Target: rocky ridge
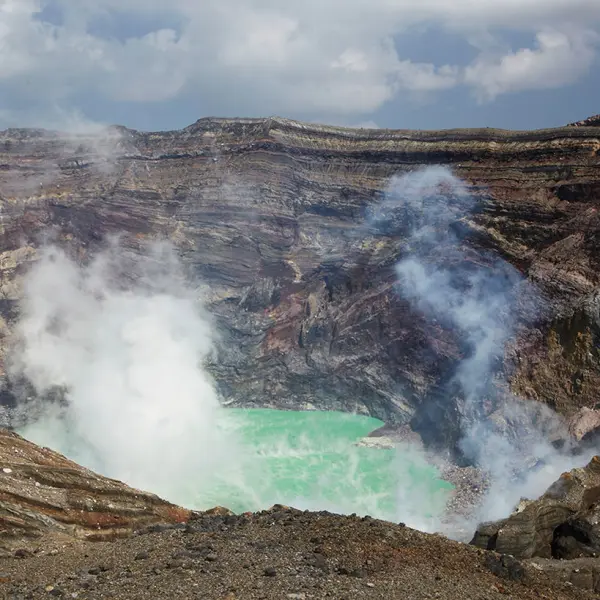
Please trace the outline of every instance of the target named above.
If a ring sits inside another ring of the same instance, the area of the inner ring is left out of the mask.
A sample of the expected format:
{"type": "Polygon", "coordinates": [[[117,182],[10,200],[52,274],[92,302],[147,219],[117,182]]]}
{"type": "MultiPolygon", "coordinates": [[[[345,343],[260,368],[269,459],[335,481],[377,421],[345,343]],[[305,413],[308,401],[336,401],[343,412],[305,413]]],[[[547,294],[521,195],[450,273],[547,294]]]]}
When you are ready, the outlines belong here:
{"type": "Polygon", "coordinates": [[[40,447],[5,429],[0,429],[0,552],[22,551],[26,553],[43,538],[50,536],[56,541],[75,539],[103,541],[128,536],[136,531],[155,524],[186,523],[192,512],[167,502],[152,494],[134,489],[118,481],[99,476],[49,449],[40,447]]]}
{"type": "MultiPolygon", "coordinates": [[[[36,259],[39,244],[52,229],[55,239],[83,262],[100,248],[109,234],[122,233],[125,247],[139,253],[145,240],[167,237],[176,245],[192,280],[209,284],[209,308],[217,321],[221,340],[218,359],[210,366],[223,398],[231,405],[334,409],[367,413],[397,425],[409,424],[425,438],[449,447],[457,442],[461,393],[447,389],[453,373],[467,351],[456,332],[427,318],[394,290],[394,266],[403,255],[405,230],[375,231],[367,226],[364,214],[381,200],[391,177],[434,164],[445,165],[466,182],[478,208],[455,221],[467,258],[492,272],[495,256],[507,260],[540,291],[543,311],[519,313],[519,333],[507,348],[499,373],[518,396],[544,403],[569,418],[583,407],[594,408],[600,376],[599,327],[599,253],[600,130],[593,119],[584,126],[517,132],[490,129],[431,131],[353,130],[274,119],[203,119],[180,131],[144,133],[117,126],[95,135],[67,135],[49,131],[14,129],[0,132],[0,289],[1,347],[5,354],[18,308],[22,271],[36,259]]],[[[20,383],[7,377],[2,398],[10,406],[20,383]]]]}
{"type": "Polygon", "coordinates": [[[412,530],[406,526],[363,517],[301,511],[279,505],[258,513],[235,515],[223,508],[201,513],[178,508],[153,496],[85,470],[55,452],[40,448],[7,431],[0,432],[0,597],[15,600],[55,597],[92,599],[202,598],[219,600],[252,599],[382,598],[439,599],[486,599],[500,598],[562,600],[594,598],[599,585],[588,564],[582,566],[526,561],[412,530]]]}
{"type": "Polygon", "coordinates": [[[595,115],[586,119],[571,124],[569,125],[576,126],[599,126],[600,124],[600,115],[595,115]]]}
{"type": "Polygon", "coordinates": [[[563,474],[538,500],[522,500],[515,512],[506,519],[480,526],[472,541],[474,545],[514,556],[518,558],[530,558],[534,557],[564,559],[575,559],[600,556],[600,457],[595,456],[586,467],[574,469],[563,474]]]}

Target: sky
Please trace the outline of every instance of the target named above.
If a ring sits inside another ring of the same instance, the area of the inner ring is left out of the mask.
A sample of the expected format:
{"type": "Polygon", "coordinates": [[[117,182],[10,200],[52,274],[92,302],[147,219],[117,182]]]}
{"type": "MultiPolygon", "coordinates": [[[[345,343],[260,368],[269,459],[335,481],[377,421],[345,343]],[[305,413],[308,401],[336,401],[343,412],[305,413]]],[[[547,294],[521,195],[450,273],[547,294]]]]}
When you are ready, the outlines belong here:
{"type": "Polygon", "coordinates": [[[34,126],[66,130],[83,130],[105,124],[119,124],[142,130],[164,130],[182,128],[206,116],[239,117],[277,116],[346,126],[427,129],[463,127],[492,127],[526,129],[560,126],[600,112],[600,0],[0,0],[0,128],[34,126]]]}

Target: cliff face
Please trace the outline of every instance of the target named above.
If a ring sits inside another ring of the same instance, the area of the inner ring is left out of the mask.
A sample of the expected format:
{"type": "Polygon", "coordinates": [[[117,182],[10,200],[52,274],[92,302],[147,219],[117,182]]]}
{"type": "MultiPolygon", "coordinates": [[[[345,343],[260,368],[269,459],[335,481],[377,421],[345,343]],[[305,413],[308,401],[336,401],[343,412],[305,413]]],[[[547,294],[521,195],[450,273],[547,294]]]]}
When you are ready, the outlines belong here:
{"type": "Polygon", "coordinates": [[[569,516],[598,498],[598,457],[587,467],[562,476],[541,499],[525,508],[530,520],[508,518],[505,524],[490,524],[479,530],[474,541],[485,547],[518,549],[540,542],[570,550],[569,560],[521,560],[506,554],[484,550],[371,517],[341,516],[326,512],[308,512],[280,505],[259,512],[235,515],[221,506],[205,512],[190,511],[80,467],[56,452],[40,447],[0,428],[0,596],[6,598],[80,597],[126,599],[197,597],[199,589],[205,598],[278,598],[333,597],[372,598],[374,589],[383,598],[399,597],[452,599],[457,598],[488,598],[502,593],[516,599],[591,599],[600,590],[597,558],[588,557],[598,545],[597,514],[592,522],[593,509],[569,516]],[[573,538],[572,524],[580,535],[589,535],[593,548],[573,538]],[[566,521],[553,539],[548,526],[566,521]]]}
{"type": "MultiPolygon", "coordinates": [[[[402,253],[402,230],[373,233],[365,230],[365,211],[380,201],[390,177],[433,164],[446,165],[469,185],[479,209],[459,222],[464,249],[487,269],[484,251],[507,259],[540,290],[545,310],[522,321],[525,327],[508,346],[503,367],[513,390],[523,397],[544,402],[566,415],[595,404],[600,375],[599,333],[600,223],[596,207],[600,201],[600,126],[574,126],[544,131],[454,130],[435,132],[355,130],[310,125],[278,119],[204,119],[181,131],[142,133],[119,127],[95,136],[64,136],[45,131],[10,130],[0,133],[0,197],[2,212],[0,235],[1,309],[7,332],[17,313],[20,277],[49,228],[84,261],[110,233],[125,232],[125,245],[135,249],[145,240],[167,235],[176,245],[191,274],[210,286],[210,308],[220,328],[219,359],[211,367],[224,398],[233,404],[299,408],[307,406],[368,412],[391,423],[433,423],[440,435],[451,426],[451,402],[441,397],[444,384],[465,352],[455,332],[423,316],[394,290],[395,265],[402,253]]],[[[10,402],[10,386],[3,397],[10,402]]]]}

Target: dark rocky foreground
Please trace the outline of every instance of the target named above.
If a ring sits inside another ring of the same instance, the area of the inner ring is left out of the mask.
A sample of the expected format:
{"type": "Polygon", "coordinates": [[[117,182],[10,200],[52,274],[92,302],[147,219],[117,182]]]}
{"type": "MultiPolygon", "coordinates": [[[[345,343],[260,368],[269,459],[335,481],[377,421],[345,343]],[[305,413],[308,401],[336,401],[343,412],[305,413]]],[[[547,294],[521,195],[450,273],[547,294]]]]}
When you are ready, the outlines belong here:
{"type": "MultiPolygon", "coordinates": [[[[595,118],[553,130],[514,132],[486,129],[429,132],[345,129],[274,119],[203,119],[181,131],[142,133],[117,126],[101,134],[70,136],[47,131],[16,129],[0,132],[0,311],[3,318],[0,348],[6,354],[13,320],[17,317],[22,273],[37,256],[36,248],[54,230],[54,239],[84,263],[112,233],[124,233],[123,246],[137,252],[147,240],[168,237],[177,247],[192,280],[210,284],[209,310],[216,316],[220,335],[219,356],[211,368],[224,399],[233,405],[326,408],[368,413],[392,424],[407,424],[443,445],[452,446],[458,438],[461,392],[450,385],[455,368],[469,352],[455,330],[426,317],[394,290],[395,264],[405,253],[406,225],[373,231],[364,216],[380,202],[391,177],[434,164],[445,165],[466,182],[476,201],[475,210],[450,223],[461,239],[467,261],[493,274],[497,257],[505,259],[533,284],[543,298],[536,312],[514,308],[520,328],[496,368],[495,380],[508,380],[512,391],[524,398],[545,403],[569,418],[583,407],[594,408],[600,377],[598,302],[600,221],[597,211],[600,187],[600,128],[595,118]]],[[[7,378],[3,403],[13,403],[15,382],[7,378]]]]}
{"type": "MultiPolygon", "coordinates": [[[[591,598],[600,591],[598,559],[565,560],[519,559],[503,553],[451,541],[442,536],[420,533],[405,526],[368,518],[304,512],[280,505],[256,514],[235,515],[221,507],[202,513],[182,509],[149,494],[92,473],[52,451],[27,442],[15,434],[2,430],[0,436],[0,597],[14,599],[61,597],[87,599],[112,598],[116,600],[185,598],[238,599],[380,598],[439,599],[539,598],[552,599],[591,598]]],[[[587,484],[583,498],[598,497],[597,459],[575,476],[587,484]]]]}
{"type": "Polygon", "coordinates": [[[109,598],[130,600],[200,598],[220,600],[249,599],[300,599],[345,598],[468,599],[580,599],[597,597],[590,591],[577,586],[577,574],[569,573],[565,583],[559,576],[500,555],[380,521],[318,513],[305,513],[284,507],[275,507],[268,511],[246,516],[197,516],[183,527],[142,533],[134,537],[112,543],[46,545],[41,551],[0,560],[4,590],[7,598],[47,598],[54,597],[90,599],[109,598]]]}

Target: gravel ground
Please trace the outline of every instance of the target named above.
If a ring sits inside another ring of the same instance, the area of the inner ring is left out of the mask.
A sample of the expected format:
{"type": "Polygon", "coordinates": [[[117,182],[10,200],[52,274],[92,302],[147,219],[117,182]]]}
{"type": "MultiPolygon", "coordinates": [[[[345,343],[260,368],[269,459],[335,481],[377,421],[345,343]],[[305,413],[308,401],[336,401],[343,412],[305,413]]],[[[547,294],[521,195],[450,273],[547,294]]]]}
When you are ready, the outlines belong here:
{"type": "Polygon", "coordinates": [[[273,507],[270,511],[240,516],[200,516],[186,525],[154,527],[128,539],[94,543],[46,538],[33,552],[17,551],[15,556],[0,559],[0,592],[2,598],[16,599],[61,598],[131,600],[172,599],[259,600],[302,600],[328,598],[351,600],[365,598],[439,599],[443,600],[511,598],[515,599],[588,599],[596,596],[523,568],[520,563],[505,557],[451,541],[439,535],[427,535],[402,526],[367,518],[298,511],[284,507],[273,507]]]}
{"type": "Polygon", "coordinates": [[[455,487],[447,503],[445,512],[442,518],[441,532],[457,540],[468,543],[472,538],[478,521],[476,517],[477,510],[483,501],[489,486],[488,478],[484,472],[474,467],[458,467],[450,463],[438,465],[442,478],[452,483],[455,487]]]}
{"type": "Polygon", "coordinates": [[[438,465],[441,477],[455,486],[454,491],[447,504],[447,514],[452,515],[466,517],[470,517],[483,500],[489,488],[489,480],[487,474],[483,471],[475,467],[459,467],[451,463],[447,462],[438,465]]]}

